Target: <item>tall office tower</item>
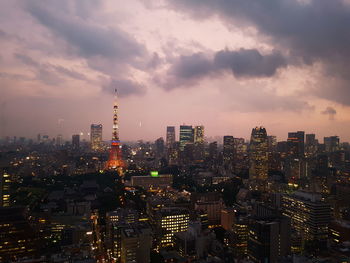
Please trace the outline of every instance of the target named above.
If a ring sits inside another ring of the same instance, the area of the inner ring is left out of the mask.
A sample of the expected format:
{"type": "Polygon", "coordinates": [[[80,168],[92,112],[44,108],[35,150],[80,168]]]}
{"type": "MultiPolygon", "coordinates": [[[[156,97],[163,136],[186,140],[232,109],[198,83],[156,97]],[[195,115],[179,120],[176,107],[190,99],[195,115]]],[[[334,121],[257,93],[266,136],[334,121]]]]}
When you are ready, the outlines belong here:
{"type": "Polygon", "coordinates": [[[162,157],[164,156],[165,148],[164,141],[163,137],[158,138],[155,142],[155,150],[157,157],[162,157]]]}
{"type": "Polygon", "coordinates": [[[288,151],[291,155],[300,157],[304,157],[305,147],[305,142],[304,144],[305,138],[305,132],[303,131],[299,131],[295,132],[289,132],[288,135],[287,143],[288,151]]]}
{"type": "Polygon", "coordinates": [[[10,206],[10,187],[11,181],[10,176],[7,172],[3,171],[1,171],[0,176],[0,207],[6,207],[10,206]]]}
{"type": "Polygon", "coordinates": [[[74,134],[76,135],[72,135],[72,148],[76,150],[80,148],[80,135],[78,134],[74,134]]]}
{"type": "Polygon", "coordinates": [[[122,229],[121,234],[121,263],[129,263],[133,262],[142,263],[150,263],[150,254],[152,242],[152,233],[150,228],[140,224],[135,224],[129,226],[122,229]]]}
{"type": "Polygon", "coordinates": [[[194,132],[194,143],[193,156],[195,161],[198,162],[203,162],[205,157],[204,140],[204,126],[195,126],[193,130],[194,132]]]}
{"type": "Polygon", "coordinates": [[[171,207],[167,207],[159,210],[156,215],[156,236],[158,240],[158,247],[166,247],[173,246],[173,237],[175,233],[187,231],[189,226],[189,212],[186,208],[171,207]]]}
{"type": "Polygon", "coordinates": [[[27,220],[24,214],[23,208],[5,207],[0,207],[0,262],[9,262],[16,259],[33,256],[37,250],[37,246],[39,242],[33,230],[27,220]]]}
{"type": "Polygon", "coordinates": [[[176,140],[175,133],[175,127],[173,126],[168,126],[166,132],[166,145],[167,149],[173,148],[174,144],[176,140]]]}
{"type": "Polygon", "coordinates": [[[188,144],[192,144],[193,142],[194,137],[193,134],[193,130],[192,126],[186,125],[181,125],[180,128],[180,151],[183,151],[186,145],[188,144]]]}
{"type": "Polygon", "coordinates": [[[94,152],[95,151],[101,150],[102,144],[102,124],[91,124],[90,134],[91,148],[94,152]]]}
{"type": "Polygon", "coordinates": [[[124,162],[122,158],[121,146],[119,138],[118,108],[117,95],[117,91],[115,88],[115,100],[113,108],[113,121],[112,136],[111,147],[109,155],[109,158],[107,162],[107,169],[112,170],[119,170],[120,174],[122,171],[123,166],[124,168],[124,162]]]}
{"type": "Polygon", "coordinates": [[[41,136],[40,132],[37,136],[37,143],[40,143],[41,141],[41,136]]]}
{"type": "Polygon", "coordinates": [[[204,126],[202,125],[200,126],[195,126],[194,129],[194,143],[204,143],[204,126]]]}
{"type": "Polygon", "coordinates": [[[249,149],[249,175],[250,179],[256,179],[263,180],[267,179],[268,175],[268,154],[267,149],[268,151],[267,136],[266,129],[262,127],[257,127],[252,129],[252,131],[249,149]]]}
{"type": "Polygon", "coordinates": [[[248,227],[249,232],[248,241],[248,258],[254,262],[264,262],[275,263],[280,262],[280,259],[290,254],[291,245],[290,244],[290,240],[291,231],[290,222],[289,218],[283,217],[278,218],[270,219],[259,219],[261,218],[252,219],[248,227]]]}
{"type": "Polygon", "coordinates": [[[139,218],[139,214],[137,210],[118,208],[117,210],[106,213],[106,231],[107,235],[106,238],[111,247],[110,246],[110,250],[112,257],[116,260],[120,259],[121,255],[121,235],[122,229],[126,226],[130,226],[130,224],[134,224],[138,222],[139,218]]]}
{"type": "Polygon", "coordinates": [[[313,156],[317,151],[318,146],[318,142],[315,137],[315,134],[306,134],[305,148],[305,152],[307,156],[313,156]]]}
{"type": "Polygon", "coordinates": [[[216,141],[209,144],[209,150],[208,148],[209,154],[209,159],[212,161],[216,159],[218,155],[218,146],[216,141]]]}
{"type": "Polygon", "coordinates": [[[326,152],[334,152],[339,150],[340,149],[339,144],[339,137],[337,136],[331,136],[329,137],[324,137],[324,141],[325,149],[326,152]]]}
{"type": "Polygon", "coordinates": [[[269,136],[267,137],[268,143],[268,152],[276,152],[277,150],[277,140],[276,136],[269,136]]]}
{"type": "Polygon", "coordinates": [[[282,200],[282,207],[283,215],[287,216],[291,219],[291,223],[297,234],[301,237],[303,241],[318,241],[320,246],[327,244],[328,234],[328,226],[330,222],[331,216],[331,210],[330,205],[323,200],[321,194],[312,193],[300,191],[297,191],[293,194],[287,194],[283,195],[282,200]]]}
{"type": "Polygon", "coordinates": [[[61,134],[59,134],[58,136],[57,134],[56,142],[56,146],[62,146],[63,144],[63,138],[61,134]]]}
{"type": "Polygon", "coordinates": [[[223,158],[224,166],[230,169],[231,168],[233,168],[234,162],[234,150],[235,152],[234,137],[232,136],[224,136],[223,139],[223,158]]]}

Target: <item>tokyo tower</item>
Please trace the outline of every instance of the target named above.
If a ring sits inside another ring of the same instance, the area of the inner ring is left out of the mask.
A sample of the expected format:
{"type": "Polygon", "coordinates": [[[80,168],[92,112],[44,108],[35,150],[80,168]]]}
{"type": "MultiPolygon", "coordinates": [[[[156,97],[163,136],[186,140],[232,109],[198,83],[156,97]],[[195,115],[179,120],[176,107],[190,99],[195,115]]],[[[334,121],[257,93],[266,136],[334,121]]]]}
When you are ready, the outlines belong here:
{"type": "Polygon", "coordinates": [[[107,162],[107,167],[105,167],[109,170],[117,170],[122,171],[122,168],[124,168],[124,162],[122,159],[121,145],[120,143],[119,136],[118,115],[117,91],[115,88],[115,100],[113,108],[113,125],[112,136],[111,147],[109,155],[109,158],[107,162]]]}

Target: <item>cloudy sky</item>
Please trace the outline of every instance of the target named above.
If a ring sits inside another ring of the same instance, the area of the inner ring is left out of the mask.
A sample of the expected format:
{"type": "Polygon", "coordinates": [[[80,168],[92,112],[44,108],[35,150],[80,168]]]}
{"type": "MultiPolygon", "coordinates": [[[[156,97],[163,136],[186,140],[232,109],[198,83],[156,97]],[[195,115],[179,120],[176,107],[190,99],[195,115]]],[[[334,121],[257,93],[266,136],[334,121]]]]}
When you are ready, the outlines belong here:
{"type": "Polygon", "coordinates": [[[285,140],[288,131],[304,130],[308,133],[316,133],[318,138],[329,135],[339,135],[342,141],[350,140],[350,0],[152,0],[104,1],[93,0],[17,1],[0,1],[0,136],[12,135],[33,137],[38,133],[54,136],[61,134],[68,139],[72,134],[82,132],[87,133],[91,123],[102,123],[104,127],[104,138],[109,139],[112,119],[113,92],[116,87],[119,91],[120,115],[120,134],[122,140],[152,140],[165,135],[166,125],[204,124],[207,137],[230,135],[248,138],[252,127],[264,125],[270,135],[277,135],[279,140],[285,140]]]}

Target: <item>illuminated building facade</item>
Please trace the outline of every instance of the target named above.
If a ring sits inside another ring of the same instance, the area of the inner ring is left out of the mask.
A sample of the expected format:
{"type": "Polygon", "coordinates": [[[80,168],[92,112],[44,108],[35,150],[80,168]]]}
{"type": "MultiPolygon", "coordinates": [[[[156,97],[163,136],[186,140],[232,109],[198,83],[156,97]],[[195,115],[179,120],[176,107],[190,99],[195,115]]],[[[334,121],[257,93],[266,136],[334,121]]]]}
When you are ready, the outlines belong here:
{"type": "Polygon", "coordinates": [[[257,127],[252,130],[251,139],[249,149],[249,175],[250,179],[266,180],[268,176],[268,149],[267,136],[266,129],[262,127],[257,127]]]}
{"type": "Polygon", "coordinates": [[[0,210],[0,262],[6,262],[10,260],[27,256],[32,256],[36,253],[37,249],[37,245],[39,241],[35,237],[34,231],[30,226],[24,215],[23,208],[3,207],[0,210]]]}
{"type": "Polygon", "coordinates": [[[120,208],[118,209],[107,213],[106,216],[107,238],[111,246],[109,250],[113,259],[116,260],[120,260],[122,251],[122,233],[123,229],[133,224],[138,223],[139,219],[139,215],[138,211],[130,209],[124,209],[120,208]]]}
{"type": "Polygon", "coordinates": [[[288,133],[287,146],[287,150],[289,155],[295,157],[302,157],[304,156],[305,148],[305,132],[303,131],[299,131],[295,132],[290,132],[288,133]]]}
{"type": "Polygon", "coordinates": [[[150,253],[152,242],[152,237],[150,228],[140,224],[135,224],[125,227],[121,230],[121,258],[120,263],[129,263],[133,262],[142,263],[150,263],[150,253]]]}
{"type": "Polygon", "coordinates": [[[107,162],[107,169],[112,170],[117,170],[121,171],[124,166],[124,161],[123,163],[122,157],[121,146],[119,138],[118,109],[117,95],[117,91],[115,89],[115,100],[113,108],[113,127],[112,136],[111,147],[108,161],[107,162]]]}
{"type": "Polygon", "coordinates": [[[91,124],[90,134],[91,148],[94,152],[95,151],[101,150],[102,144],[102,124],[91,124]]]}
{"type": "Polygon", "coordinates": [[[152,189],[166,189],[167,187],[171,187],[173,183],[173,177],[171,174],[167,175],[158,175],[157,173],[157,176],[151,176],[153,175],[147,176],[132,176],[131,179],[131,185],[134,186],[141,187],[147,190],[152,189]]]}
{"type": "Polygon", "coordinates": [[[235,152],[234,137],[232,136],[224,136],[223,139],[223,163],[225,167],[226,168],[232,170],[234,165],[234,150],[235,152]]]}
{"type": "Polygon", "coordinates": [[[240,257],[243,257],[247,255],[248,239],[248,224],[247,220],[240,218],[239,217],[233,225],[233,229],[234,239],[233,249],[236,255],[240,257]]]}
{"type": "Polygon", "coordinates": [[[318,141],[315,134],[306,134],[305,148],[305,152],[306,156],[312,156],[316,154],[318,147],[318,141]]]}
{"type": "Polygon", "coordinates": [[[173,126],[168,126],[166,130],[166,145],[167,149],[169,149],[173,147],[176,139],[175,136],[175,127],[173,126]]]}
{"type": "Polygon", "coordinates": [[[329,137],[324,137],[324,141],[325,149],[326,152],[334,152],[339,150],[340,149],[339,144],[339,137],[337,136],[331,136],[329,137]]]}
{"type": "Polygon", "coordinates": [[[193,130],[192,126],[186,125],[181,125],[180,128],[180,151],[183,151],[186,145],[188,144],[192,144],[194,141],[194,137],[193,130]]]}
{"type": "Polygon", "coordinates": [[[0,175],[0,207],[6,207],[10,206],[10,189],[11,179],[9,174],[4,171],[2,171],[0,175]]]}
{"type": "Polygon", "coordinates": [[[195,126],[194,129],[194,143],[204,143],[204,126],[202,125],[200,126],[195,126]]]}
{"type": "Polygon", "coordinates": [[[158,247],[166,247],[173,246],[173,238],[174,234],[180,232],[187,231],[189,226],[189,212],[187,209],[183,208],[172,207],[163,208],[158,211],[157,217],[157,229],[158,247]]]}
{"type": "Polygon", "coordinates": [[[300,191],[296,191],[294,194],[290,195],[287,194],[282,196],[282,203],[283,215],[288,216],[291,220],[292,227],[293,227],[302,239],[304,241],[308,240],[324,242],[324,246],[326,244],[328,236],[328,227],[330,222],[331,216],[331,209],[329,204],[328,204],[322,199],[320,194],[318,194],[300,191]]]}

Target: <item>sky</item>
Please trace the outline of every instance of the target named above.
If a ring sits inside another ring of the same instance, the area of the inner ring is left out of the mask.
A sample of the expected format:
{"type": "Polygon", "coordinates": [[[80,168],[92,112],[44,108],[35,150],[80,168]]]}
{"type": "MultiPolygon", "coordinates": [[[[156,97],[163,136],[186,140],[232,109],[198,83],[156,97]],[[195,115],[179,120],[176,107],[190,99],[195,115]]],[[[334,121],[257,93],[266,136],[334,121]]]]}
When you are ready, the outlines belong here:
{"type": "Polygon", "coordinates": [[[165,135],[166,126],[178,126],[182,124],[204,125],[206,137],[230,135],[249,139],[252,127],[265,126],[269,135],[276,135],[279,140],[285,140],[289,131],[303,130],[307,133],[314,133],[322,141],[324,136],[338,135],[342,141],[350,141],[350,0],[172,0],[52,0],[42,1],[36,0],[18,1],[0,1],[0,136],[18,136],[35,137],[39,133],[54,137],[61,133],[67,140],[74,134],[83,132],[86,140],[91,123],[103,123],[104,140],[111,139],[113,92],[117,88],[120,113],[120,136],[122,141],[139,140],[154,140],[165,135]]]}

